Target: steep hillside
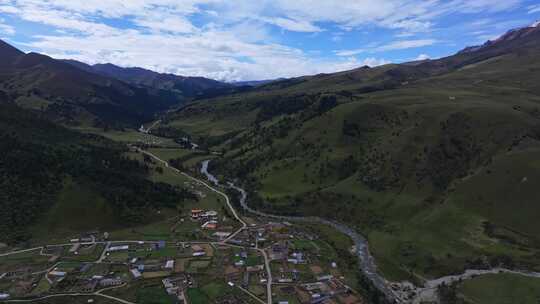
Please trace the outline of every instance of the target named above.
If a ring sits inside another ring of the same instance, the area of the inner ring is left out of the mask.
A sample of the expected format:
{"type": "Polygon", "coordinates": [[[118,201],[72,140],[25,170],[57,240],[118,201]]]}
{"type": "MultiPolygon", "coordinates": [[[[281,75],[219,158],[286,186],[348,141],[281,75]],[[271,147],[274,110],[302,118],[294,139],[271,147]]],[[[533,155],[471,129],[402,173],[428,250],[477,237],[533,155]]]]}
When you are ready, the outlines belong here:
{"type": "Polygon", "coordinates": [[[59,227],[75,232],[79,229],[106,229],[126,227],[152,222],[155,218],[153,210],[175,206],[187,198],[193,199],[192,194],[165,184],[151,182],[147,180],[148,168],[136,161],[132,161],[123,156],[126,151],[126,147],[97,136],[80,134],[56,125],[10,103],[0,100],[0,177],[0,199],[2,206],[0,213],[0,242],[11,244],[27,240],[33,237],[31,228],[47,216],[49,210],[54,209],[59,213],[53,227],[35,227],[34,230],[46,229],[47,237],[52,237],[59,227]]]}
{"type": "Polygon", "coordinates": [[[383,272],[393,279],[416,279],[458,272],[466,268],[500,264],[540,270],[540,227],[532,217],[540,210],[535,200],[540,194],[535,182],[538,178],[538,159],[540,155],[540,62],[540,26],[512,31],[500,39],[446,58],[416,63],[369,68],[365,67],[342,73],[305,77],[275,82],[244,94],[232,95],[189,105],[165,118],[160,130],[190,134],[198,143],[226,152],[224,157],[215,163],[215,169],[225,176],[241,179],[252,192],[250,204],[258,208],[291,214],[314,214],[350,223],[367,235],[383,272]]]}
{"type": "Polygon", "coordinates": [[[143,121],[151,119],[154,113],[164,110],[183,101],[175,93],[165,90],[140,88],[115,79],[87,72],[67,63],[42,55],[34,53],[25,54],[3,42],[0,45],[0,76],[0,90],[7,92],[12,99],[20,106],[42,112],[51,119],[68,125],[113,126],[138,125],[143,121]]]}
{"type": "Polygon", "coordinates": [[[89,65],[79,62],[70,60],[64,61],[90,72],[116,79],[138,86],[164,90],[171,91],[176,93],[185,98],[192,98],[209,91],[230,88],[232,88],[232,85],[202,77],[187,77],[171,74],[164,74],[137,67],[125,68],[110,64],[103,64],[89,65]]]}

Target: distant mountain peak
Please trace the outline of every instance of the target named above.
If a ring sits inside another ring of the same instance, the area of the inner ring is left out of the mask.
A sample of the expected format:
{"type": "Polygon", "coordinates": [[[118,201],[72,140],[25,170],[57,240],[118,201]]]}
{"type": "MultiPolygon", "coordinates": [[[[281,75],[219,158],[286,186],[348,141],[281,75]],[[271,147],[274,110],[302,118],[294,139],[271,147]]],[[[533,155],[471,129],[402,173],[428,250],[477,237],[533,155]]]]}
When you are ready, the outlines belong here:
{"type": "Polygon", "coordinates": [[[0,41],[0,65],[8,65],[12,64],[15,59],[25,54],[25,53],[21,51],[9,44],[1,40],[0,41]]]}
{"type": "Polygon", "coordinates": [[[466,53],[475,52],[491,46],[496,45],[500,43],[512,41],[517,39],[522,38],[534,33],[540,32],[540,21],[537,21],[529,26],[520,28],[512,29],[508,31],[504,34],[497,38],[493,40],[489,40],[482,45],[470,46],[463,49],[462,51],[458,52],[459,54],[466,53]]]}

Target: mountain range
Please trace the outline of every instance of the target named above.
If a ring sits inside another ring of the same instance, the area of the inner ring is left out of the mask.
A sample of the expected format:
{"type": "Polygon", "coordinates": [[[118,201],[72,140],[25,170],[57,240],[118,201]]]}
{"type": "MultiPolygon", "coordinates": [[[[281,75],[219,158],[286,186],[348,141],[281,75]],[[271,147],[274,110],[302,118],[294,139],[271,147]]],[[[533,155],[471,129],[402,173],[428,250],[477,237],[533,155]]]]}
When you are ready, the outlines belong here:
{"type": "MultiPolygon", "coordinates": [[[[112,176],[108,182],[127,194],[121,202],[133,199],[135,207],[151,208],[135,198],[144,191],[147,201],[160,197],[164,203],[187,196],[165,186],[149,184],[144,178],[145,169],[123,159],[121,147],[99,137],[84,135],[59,126],[134,126],[154,118],[159,122],[151,133],[176,139],[188,137],[204,149],[224,155],[211,162],[212,170],[225,178],[237,179],[249,192],[249,203],[253,208],[291,215],[315,215],[346,223],[366,235],[381,272],[394,281],[433,278],[460,272],[471,267],[505,266],[540,271],[539,205],[540,113],[540,25],[510,31],[498,39],[439,59],[371,67],[366,66],[347,71],[285,79],[239,87],[206,79],[162,74],[138,68],[123,68],[111,65],[87,65],[79,62],[58,60],[34,53],[26,54],[4,43],[0,43],[0,97],[2,109],[2,164],[13,164],[10,170],[2,173],[19,186],[15,194],[29,193],[34,181],[40,181],[41,193],[62,191],[66,183],[85,184],[88,180],[92,189],[111,204],[118,201],[114,193],[100,190],[103,176],[112,176]],[[74,164],[82,159],[88,159],[84,170],[78,170],[74,164]],[[122,181],[130,176],[136,189],[122,181]],[[60,175],[62,179],[49,181],[47,177],[60,175]],[[36,176],[27,163],[38,167],[36,176]],[[18,147],[17,153],[9,153],[13,146],[18,147]],[[103,164],[118,163],[118,167],[103,164]]],[[[26,199],[39,213],[51,206],[51,200],[26,199]]],[[[25,208],[3,216],[20,227],[26,224],[17,222],[25,208]]],[[[145,217],[127,212],[130,206],[123,204],[118,218],[145,217]]],[[[21,241],[26,236],[23,229],[9,238],[21,241]]],[[[3,199],[17,203],[16,194],[3,199]]],[[[9,195],[10,184],[3,184],[5,195],[9,195]]]]}
{"type": "Polygon", "coordinates": [[[134,126],[151,119],[155,113],[166,110],[187,101],[208,90],[219,89],[233,86],[221,82],[199,77],[184,77],[167,74],[162,74],[138,68],[122,68],[109,64],[91,66],[79,62],[53,59],[47,56],[35,53],[26,54],[9,45],[0,41],[0,90],[9,95],[11,100],[22,107],[37,111],[57,122],[74,126],[134,126]]]}
{"type": "Polygon", "coordinates": [[[188,134],[201,145],[224,153],[224,157],[214,161],[212,170],[226,177],[238,178],[250,192],[250,204],[256,208],[284,214],[310,214],[346,222],[366,234],[381,271],[392,280],[410,280],[459,273],[468,268],[500,265],[540,271],[540,227],[534,216],[540,212],[536,197],[540,197],[538,162],[540,156],[540,26],[536,25],[513,30],[497,39],[444,58],[410,63],[358,68],[350,71],[301,77],[273,82],[240,94],[233,94],[190,104],[166,115],[160,127],[169,134],[188,134]]]}

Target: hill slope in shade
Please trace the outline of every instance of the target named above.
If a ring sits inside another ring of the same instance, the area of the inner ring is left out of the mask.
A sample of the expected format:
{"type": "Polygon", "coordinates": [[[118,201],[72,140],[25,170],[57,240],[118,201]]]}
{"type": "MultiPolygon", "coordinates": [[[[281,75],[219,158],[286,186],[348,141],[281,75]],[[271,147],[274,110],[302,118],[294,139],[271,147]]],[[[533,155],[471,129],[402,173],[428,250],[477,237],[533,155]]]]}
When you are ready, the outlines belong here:
{"type": "Polygon", "coordinates": [[[14,244],[34,237],[30,228],[37,223],[48,223],[35,229],[50,238],[60,229],[67,229],[74,233],[81,230],[108,229],[138,225],[154,221],[153,210],[169,207],[173,208],[187,198],[193,199],[192,194],[161,183],[153,183],[147,180],[148,168],[123,156],[127,149],[124,146],[94,135],[85,135],[63,128],[5,101],[0,101],[0,195],[2,206],[0,213],[0,242],[14,244]]]}
{"type": "Polygon", "coordinates": [[[192,98],[202,94],[207,91],[215,90],[219,89],[232,88],[232,85],[202,77],[188,77],[171,74],[158,73],[153,71],[136,67],[123,68],[112,64],[102,64],[88,65],[77,61],[69,60],[64,61],[87,71],[104,76],[117,79],[133,85],[170,91],[174,92],[186,98],[192,98]]]}
{"type": "Polygon", "coordinates": [[[69,125],[114,126],[137,125],[152,118],[154,113],[165,110],[185,100],[174,92],[157,88],[149,89],[131,85],[119,80],[89,72],[66,63],[46,56],[34,53],[25,54],[3,42],[0,45],[0,81],[0,89],[6,92],[19,106],[44,112],[50,119],[69,125]]]}
{"type": "Polygon", "coordinates": [[[289,214],[314,214],[343,221],[355,226],[368,236],[381,270],[393,280],[414,279],[459,272],[468,267],[485,267],[489,264],[540,270],[540,226],[532,217],[540,211],[535,200],[540,194],[537,186],[540,151],[540,63],[540,27],[516,30],[482,47],[445,58],[413,64],[392,65],[277,81],[243,94],[235,94],[189,105],[167,116],[156,132],[190,134],[198,143],[226,152],[223,159],[213,164],[222,175],[238,178],[252,191],[250,204],[258,208],[289,214]]]}

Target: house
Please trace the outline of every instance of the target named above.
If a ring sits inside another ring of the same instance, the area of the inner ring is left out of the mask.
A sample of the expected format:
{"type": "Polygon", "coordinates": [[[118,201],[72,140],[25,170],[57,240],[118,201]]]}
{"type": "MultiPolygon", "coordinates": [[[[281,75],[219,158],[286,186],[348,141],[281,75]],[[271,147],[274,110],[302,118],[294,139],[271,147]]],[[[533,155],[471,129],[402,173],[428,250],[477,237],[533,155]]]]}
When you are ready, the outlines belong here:
{"type": "Polygon", "coordinates": [[[174,265],[175,261],[173,260],[168,260],[168,262],[167,260],[164,268],[167,269],[172,269],[170,270],[174,269],[174,265]]]}
{"type": "Polygon", "coordinates": [[[201,214],[201,217],[206,218],[217,218],[218,214],[218,212],[211,210],[212,211],[208,211],[201,214]]]}
{"type": "Polygon", "coordinates": [[[246,269],[246,271],[251,272],[258,272],[263,270],[264,268],[264,266],[262,265],[258,265],[254,266],[248,266],[246,269]]]}
{"type": "Polygon", "coordinates": [[[191,217],[194,219],[198,219],[204,212],[204,210],[198,209],[192,209],[191,212],[191,217]]]}
{"type": "Polygon", "coordinates": [[[317,277],[317,280],[320,281],[327,281],[332,279],[334,277],[331,275],[325,275],[317,277]]]}
{"type": "Polygon", "coordinates": [[[234,266],[239,267],[241,267],[245,265],[245,264],[244,260],[240,260],[236,262],[235,261],[234,266]]]}
{"type": "Polygon", "coordinates": [[[276,244],[271,247],[270,255],[270,259],[273,260],[278,260],[286,258],[288,250],[288,249],[287,245],[283,244],[276,244]]]}
{"type": "Polygon", "coordinates": [[[153,243],[152,246],[152,250],[156,250],[157,251],[165,248],[166,246],[166,242],[162,240],[158,241],[157,243],[153,243]]]}
{"type": "Polygon", "coordinates": [[[206,229],[213,230],[217,229],[217,221],[207,221],[209,222],[205,222],[201,227],[201,228],[206,229]]]}
{"type": "Polygon", "coordinates": [[[77,254],[77,251],[80,249],[81,245],[80,243],[75,243],[75,245],[74,243],[70,249],[69,248],[69,253],[72,253],[77,254]]]}
{"type": "Polygon", "coordinates": [[[192,256],[196,257],[205,256],[206,254],[206,253],[203,247],[199,245],[192,245],[191,247],[193,254],[192,252],[192,256]]]}
{"type": "Polygon", "coordinates": [[[108,252],[115,252],[129,250],[129,245],[122,245],[120,246],[112,246],[107,249],[108,252]]]}
{"type": "Polygon", "coordinates": [[[213,236],[217,237],[219,240],[223,240],[227,238],[227,237],[232,234],[229,232],[218,232],[220,231],[213,233],[213,236]]]}
{"type": "Polygon", "coordinates": [[[244,271],[243,281],[242,285],[245,289],[246,288],[249,286],[250,277],[250,273],[246,271],[245,273],[244,271]]]}
{"type": "Polygon", "coordinates": [[[79,271],[82,273],[84,273],[88,271],[92,268],[93,264],[90,263],[86,263],[82,265],[79,271]]]}
{"type": "Polygon", "coordinates": [[[202,246],[195,244],[194,243],[191,247],[191,250],[194,252],[199,252],[204,251],[204,248],[202,246]]]}
{"type": "Polygon", "coordinates": [[[130,270],[130,271],[134,278],[134,279],[138,279],[142,276],[139,270],[135,268],[133,269],[130,270]]]}
{"type": "Polygon", "coordinates": [[[106,278],[108,279],[103,279],[99,282],[100,286],[107,287],[113,286],[117,286],[123,284],[123,282],[121,279],[117,278],[106,278]]]}
{"type": "Polygon", "coordinates": [[[66,272],[58,271],[53,271],[49,272],[49,274],[50,276],[63,277],[67,275],[67,273],[66,272]]]}
{"type": "Polygon", "coordinates": [[[94,291],[95,290],[98,283],[98,281],[94,280],[92,280],[88,282],[83,286],[81,291],[86,293],[90,293],[94,291]]]}

